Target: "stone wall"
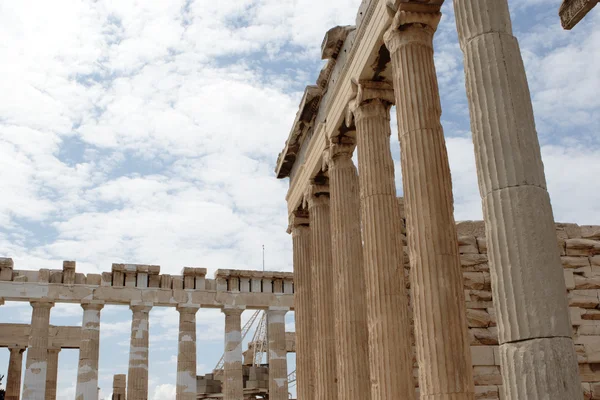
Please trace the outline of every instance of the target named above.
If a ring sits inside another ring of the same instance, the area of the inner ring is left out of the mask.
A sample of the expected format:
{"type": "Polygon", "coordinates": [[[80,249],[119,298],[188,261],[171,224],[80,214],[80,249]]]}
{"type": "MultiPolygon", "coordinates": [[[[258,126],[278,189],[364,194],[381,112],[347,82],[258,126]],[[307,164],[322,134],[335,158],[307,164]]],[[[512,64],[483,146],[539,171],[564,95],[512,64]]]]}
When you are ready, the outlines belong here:
{"type": "MultiPolygon", "coordinates": [[[[568,292],[574,339],[580,368],[580,372],[585,399],[600,399],[600,230],[600,226],[580,226],[573,224],[556,224],[557,243],[564,269],[565,280],[568,292]]],[[[491,285],[484,226],[483,222],[463,222],[457,224],[462,267],[473,364],[474,380],[476,387],[476,399],[500,399],[502,382],[499,363],[496,317],[492,301],[491,285]]],[[[405,272],[408,278],[409,272],[407,256],[405,262],[405,272]]],[[[418,375],[415,369],[415,382],[418,375]]]]}

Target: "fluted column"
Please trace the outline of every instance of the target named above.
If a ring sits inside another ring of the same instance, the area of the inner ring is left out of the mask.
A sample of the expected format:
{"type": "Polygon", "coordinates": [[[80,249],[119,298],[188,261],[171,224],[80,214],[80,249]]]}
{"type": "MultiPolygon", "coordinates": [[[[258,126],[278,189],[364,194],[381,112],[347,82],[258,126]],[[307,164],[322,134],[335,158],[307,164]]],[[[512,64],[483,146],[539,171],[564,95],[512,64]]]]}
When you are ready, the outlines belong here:
{"type": "Polygon", "coordinates": [[[5,396],[5,400],[20,400],[21,386],[22,363],[23,353],[27,348],[15,347],[9,347],[10,353],[8,372],[5,396]]]}
{"type": "Polygon", "coordinates": [[[57,388],[58,366],[58,359],[61,348],[52,348],[48,349],[47,372],[46,380],[45,397],[46,400],[56,400],[57,388]]]}
{"type": "Polygon", "coordinates": [[[314,184],[309,186],[305,198],[308,203],[309,217],[311,229],[311,253],[313,298],[314,332],[313,336],[314,354],[313,368],[315,368],[315,400],[337,400],[338,380],[336,361],[336,341],[334,325],[334,298],[333,291],[334,279],[332,263],[330,217],[329,192],[328,186],[314,184]]]}
{"type": "Polygon", "coordinates": [[[176,400],[195,400],[197,396],[196,377],[196,360],[197,356],[196,343],[196,314],[199,308],[195,306],[178,306],[177,309],[179,313],[179,336],[177,366],[177,375],[176,400]]]}
{"type": "Polygon", "coordinates": [[[223,395],[225,400],[243,400],[243,375],[242,358],[241,315],[244,308],[226,308],[221,309],[225,316],[225,343],[224,366],[224,384],[223,395]]]}
{"type": "Polygon", "coordinates": [[[132,322],[130,346],[129,363],[127,378],[127,400],[147,400],[148,396],[148,369],[149,361],[148,357],[149,337],[149,313],[153,306],[145,303],[135,303],[130,306],[132,313],[132,322]]]}
{"type": "Polygon", "coordinates": [[[48,341],[50,314],[50,311],[54,303],[42,300],[37,300],[30,303],[33,309],[32,314],[31,328],[26,363],[26,368],[23,387],[23,400],[44,400],[46,395],[46,377],[48,368],[48,341]]]}
{"type": "Polygon", "coordinates": [[[328,154],[329,168],[331,227],[331,244],[334,282],[329,283],[333,285],[337,368],[338,382],[338,398],[350,400],[355,399],[366,400],[370,399],[370,378],[365,361],[369,359],[366,297],[365,292],[365,272],[363,268],[363,257],[360,218],[360,200],[358,174],[352,159],[352,153],[355,147],[354,140],[349,137],[332,139],[328,154]]]}
{"type": "Polygon", "coordinates": [[[396,194],[394,167],[390,146],[390,108],[393,101],[393,90],[380,83],[369,82],[360,84],[357,98],[351,102],[357,129],[357,143],[364,250],[364,264],[366,284],[369,343],[369,362],[371,374],[371,400],[415,399],[413,379],[413,353],[411,344],[407,294],[404,281],[400,217],[396,194]]]}
{"type": "Polygon", "coordinates": [[[498,324],[501,365],[505,398],[510,400],[565,399],[581,399],[577,360],[572,340],[563,270],[557,249],[553,214],[547,188],[526,75],[517,39],[513,36],[507,0],[454,0],[455,11],[461,47],[463,51],[467,89],[480,192],[482,197],[493,295],[498,324]]]}
{"type": "Polygon", "coordinates": [[[269,400],[288,400],[287,359],[287,353],[285,329],[285,316],[288,310],[286,309],[280,309],[270,308],[267,312],[267,328],[269,356],[269,400]]]}
{"type": "Polygon", "coordinates": [[[83,310],[83,316],[81,332],[81,343],[79,351],[79,359],[76,392],[76,400],[97,400],[98,380],[99,347],[100,325],[100,313],[105,304],[102,303],[81,303],[83,310]]]}
{"type": "Polygon", "coordinates": [[[454,215],[451,177],[443,130],[440,122],[441,108],[433,55],[433,36],[441,16],[440,12],[420,13],[403,11],[403,7],[415,6],[405,2],[400,8],[384,38],[391,55],[393,82],[396,101],[407,223],[407,232],[412,279],[411,283],[421,398],[430,400],[439,399],[473,399],[474,392],[463,289],[463,282],[454,215]]]}
{"type": "Polygon", "coordinates": [[[291,215],[289,230],[292,234],[293,246],[294,291],[296,342],[296,361],[297,399],[302,400],[313,400],[315,391],[314,382],[314,348],[313,344],[314,336],[313,328],[314,324],[311,262],[310,249],[311,233],[309,225],[308,213],[304,211],[298,211],[291,215]]]}
{"type": "Polygon", "coordinates": [[[112,400],[125,400],[126,396],[126,374],[117,374],[113,376],[113,391],[112,400]]]}

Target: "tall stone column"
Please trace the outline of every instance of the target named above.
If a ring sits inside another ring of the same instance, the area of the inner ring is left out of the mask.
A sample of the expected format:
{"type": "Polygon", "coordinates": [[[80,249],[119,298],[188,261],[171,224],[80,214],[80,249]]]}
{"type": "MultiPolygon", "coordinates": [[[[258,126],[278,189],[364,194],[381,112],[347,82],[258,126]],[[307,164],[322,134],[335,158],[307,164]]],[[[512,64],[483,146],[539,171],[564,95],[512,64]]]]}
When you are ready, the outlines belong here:
{"type": "Polygon", "coordinates": [[[177,375],[176,400],[195,400],[197,396],[196,379],[196,360],[197,356],[196,341],[196,314],[199,308],[195,306],[178,306],[177,309],[179,313],[179,336],[177,366],[177,375]]]}
{"type": "Polygon", "coordinates": [[[225,400],[243,400],[243,377],[242,358],[241,315],[244,310],[243,308],[230,308],[226,307],[221,310],[225,315],[225,343],[224,366],[224,387],[223,394],[225,400]]]}
{"type": "Polygon", "coordinates": [[[364,82],[359,85],[357,98],[352,101],[349,108],[353,112],[357,130],[357,141],[362,226],[364,246],[364,266],[366,278],[366,287],[369,340],[369,362],[371,374],[371,400],[405,399],[413,400],[415,396],[413,377],[413,352],[411,343],[408,298],[404,281],[400,217],[396,194],[394,167],[390,146],[390,108],[394,100],[393,92],[390,87],[380,83],[364,82]]]}
{"type": "Polygon", "coordinates": [[[286,309],[269,309],[267,312],[267,329],[269,356],[269,400],[288,400],[289,396],[288,391],[287,353],[285,329],[285,316],[288,310],[286,309]]]}
{"type": "Polygon", "coordinates": [[[363,258],[360,216],[360,199],[358,174],[351,157],[356,142],[350,137],[332,139],[328,154],[331,213],[331,245],[334,281],[329,282],[333,286],[334,308],[338,385],[338,399],[357,399],[366,400],[370,399],[371,384],[366,361],[369,357],[369,348],[365,286],[365,272],[363,268],[363,258]]]}
{"type": "Polygon", "coordinates": [[[5,396],[5,400],[20,400],[21,388],[22,361],[23,353],[26,349],[19,347],[9,347],[10,353],[8,372],[5,396]]]}
{"type": "Polygon", "coordinates": [[[23,387],[23,400],[44,400],[46,395],[46,381],[48,361],[48,341],[50,314],[50,311],[54,303],[42,300],[37,300],[30,303],[33,309],[32,314],[31,328],[26,361],[26,369],[23,387]]]}
{"type": "Polygon", "coordinates": [[[152,305],[144,303],[133,303],[129,306],[132,311],[132,323],[128,372],[127,377],[127,400],[147,400],[148,396],[148,369],[149,361],[148,357],[149,337],[149,315],[152,305]]]}
{"type": "Polygon", "coordinates": [[[56,400],[57,388],[58,366],[58,359],[61,349],[52,348],[48,349],[47,370],[46,382],[45,395],[45,400],[56,400]]]}
{"type": "Polygon", "coordinates": [[[81,343],[79,353],[79,359],[76,392],[76,400],[97,400],[98,380],[99,347],[100,325],[100,313],[105,304],[102,303],[81,303],[83,310],[83,316],[81,332],[81,343]]]}
{"type": "Polygon", "coordinates": [[[396,101],[407,224],[407,232],[412,281],[412,295],[421,397],[429,400],[440,399],[473,399],[474,391],[462,276],[453,206],[452,182],[443,130],[440,122],[441,108],[433,55],[433,37],[441,16],[438,6],[424,6],[432,12],[405,11],[403,7],[415,7],[415,3],[402,3],[384,39],[391,55],[393,82],[396,101]]]}
{"type": "Polygon", "coordinates": [[[335,324],[334,313],[334,297],[333,292],[334,280],[332,263],[330,217],[329,188],[327,185],[312,184],[305,196],[308,206],[311,230],[311,245],[313,301],[314,331],[313,337],[314,353],[313,368],[315,368],[315,400],[337,400],[338,382],[337,376],[335,324]]]}
{"type": "Polygon", "coordinates": [[[454,0],[460,43],[464,54],[466,82],[480,191],[482,197],[494,303],[498,321],[501,365],[505,398],[510,400],[563,399],[581,399],[577,359],[572,340],[563,270],[557,249],[553,214],[547,188],[526,75],[517,39],[513,36],[507,0],[454,0]]]}
{"type": "Polygon", "coordinates": [[[310,250],[311,234],[309,223],[308,213],[304,210],[295,212],[290,218],[290,225],[288,231],[292,233],[293,247],[294,291],[296,342],[296,363],[297,397],[301,400],[314,398],[315,389],[314,384],[314,348],[313,344],[314,336],[313,328],[314,324],[311,261],[310,250]]]}

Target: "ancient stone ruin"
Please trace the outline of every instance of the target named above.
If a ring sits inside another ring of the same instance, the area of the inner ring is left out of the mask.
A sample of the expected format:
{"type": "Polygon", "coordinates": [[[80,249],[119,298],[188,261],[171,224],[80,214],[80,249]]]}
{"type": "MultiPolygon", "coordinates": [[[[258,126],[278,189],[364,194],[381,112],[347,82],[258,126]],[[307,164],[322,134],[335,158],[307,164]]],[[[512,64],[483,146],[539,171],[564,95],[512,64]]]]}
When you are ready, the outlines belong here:
{"type": "MultiPolygon", "coordinates": [[[[297,399],[302,400],[492,399],[527,400],[600,399],[600,227],[555,223],[548,195],[527,80],[517,40],[513,35],[507,0],[454,0],[456,23],[465,62],[465,72],[484,222],[454,222],[451,178],[442,125],[433,46],[443,0],[362,1],[354,26],[337,26],[326,33],[321,54],[326,63],[315,84],[307,87],[285,146],[277,161],[277,178],[289,178],[287,201],[293,246],[294,273],[229,270],[217,270],[212,280],[204,268],[184,268],[179,276],[161,274],[159,265],[113,264],[110,273],[77,274],[75,262],[65,260],[62,269],[18,270],[10,258],[0,258],[0,306],[6,301],[30,302],[32,308],[31,325],[0,325],[0,346],[11,349],[6,399],[51,400],[56,396],[57,356],[61,348],[79,348],[76,400],[97,400],[99,336],[103,305],[121,305],[131,310],[131,336],[128,373],[113,376],[113,399],[144,400],[148,399],[148,314],[153,307],[175,307],[180,314],[176,399],[289,399],[287,352],[297,351],[297,399]],[[221,370],[199,377],[196,370],[196,314],[200,307],[221,309],[225,316],[224,356],[221,370]],[[241,315],[244,310],[266,310],[268,338],[243,352],[241,315]],[[396,106],[402,161],[403,200],[397,197],[390,143],[390,109],[396,106]],[[52,307],[58,302],[80,304],[83,310],[82,327],[54,327],[49,324],[52,307]],[[269,367],[248,362],[257,346],[268,348],[269,367]],[[296,338],[286,335],[284,319],[288,311],[295,310],[296,338]],[[28,348],[25,372],[21,386],[22,353],[28,348]],[[358,170],[351,158],[357,150],[358,170]]],[[[565,0],[560,12],[565,28],[572,28],[598,0],[565,0]]]]}

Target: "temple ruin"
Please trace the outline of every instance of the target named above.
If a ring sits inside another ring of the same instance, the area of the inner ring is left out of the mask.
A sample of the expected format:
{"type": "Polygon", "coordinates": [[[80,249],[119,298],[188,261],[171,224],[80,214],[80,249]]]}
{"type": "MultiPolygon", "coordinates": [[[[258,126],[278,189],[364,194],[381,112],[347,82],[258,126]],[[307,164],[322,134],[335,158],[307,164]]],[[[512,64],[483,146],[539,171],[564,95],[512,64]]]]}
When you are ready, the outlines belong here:
{"type": "MultiPolygon", "coordinates": [[[[590,330],[596,305],[585,305],[584,298],[596,299],[598,286],[592,283],[600,252],[600,227],[555,224],[547,188],[526,74],[518,42],[514,35],[507,0],[453,0],[460,47],[463,53],[467,93],[484,222],[455,225],[452,183],[441,118],[441,105],[434,60],[433,39],[441,18],[442,0],[393,0],[376,2],[362,1],[354,26],[338,26],[328,31],[321,47],[324,64],[315,85],[307,86],[290,133],[276,165],[277,178],[290,178],[287,200],[294,255],[298,398],[323,400],[348,399],[567,399],[600,398],[599,367],[591,354],[600,349],[590,330]],[[390,107],[396,110],[401,156],[404,199],[398,203],[390,141],[390,107]],[[335,291],[323,283],[336,281],[335,291]],[[370,373],[364,373],[367,359],[370,373]]],[[[565,1],[560,13],[566,28],[574,26],[598,1],[565,1]]]]}
{"type": "MultiPolygon", "coordinates": [[[[174,307],[179,313],[176,399],[289,400],[287,352],[296,352],[297,400],[497,399],[516,400],[600,399],[600,227],[555,222],[547,189],[528,85],[517,39],[513,36],[507,0],[454,0],[456,23],[462,51],[484,222],[454,221],[452,184],[441,118],[441,107],[435,68],[433,40],[440,19],[443,0],[363,0],[353,26],[337,26],[327,32],[322,47],[323,67],[315,85],[307,86],[290,133],[276,164],[277,179],[290,178],[287,202],[293,249],[294,273],[218,269],[211,279],[204,268],[184,267],[180,275],[161,274],[157,265],[113,264],[111,271],[100,274],[78,274],[75,262],[66,260],[61,269],[20,270],[10,258],[0,258],[0,307],[6,301],[29,302],[32,308],[31,325],[0,325],[0,346],[11,350],[6,400],[54,400],[56,388],[56,357],[61,348],[79,348],[76,400],[97,400],[100,318],[104,305],[120,305],[131,309],[131,334],[128,371],[113,377],[114,400],[148,400],[149,311],[154,307],[174,307]],[[219,308],[225,316],[223,364],[210,375],[196,375],[196,314],[200,308],[219,308]],[[268,336],[243,352],[241,315],[244,310],[265,310],[268,336]],[[50,314],[55,303],[79,304],[83,309],[82,327],[51,327],[50,314]],[[396,108],[401,155],[404,198],[398,198],[390,142],[392,105],[396,108]],[[268,366],[250,362],[257,347],[268,349],[268,366]],[[285,315],[294,310],[296,337],[285,332],[285,315]],[[27,348],[24,379],[21,386],[22,353],[27,348]]],[[[564,27],[569,30],[597,4],[598,0],[565,0],[560,12],[564,27]]]]}

